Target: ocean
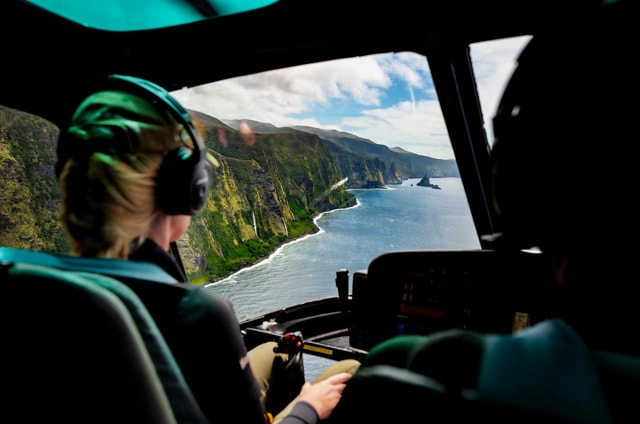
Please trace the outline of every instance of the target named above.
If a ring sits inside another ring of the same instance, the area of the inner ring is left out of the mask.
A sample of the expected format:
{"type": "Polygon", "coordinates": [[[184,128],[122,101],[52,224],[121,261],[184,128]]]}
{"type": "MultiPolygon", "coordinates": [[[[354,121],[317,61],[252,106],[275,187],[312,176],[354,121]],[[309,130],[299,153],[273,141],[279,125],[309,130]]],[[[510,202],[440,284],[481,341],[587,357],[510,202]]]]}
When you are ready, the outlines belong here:
{"type": "MultiPolygon", "coordinates": [[[[241,320],[303,301],[337,295],[335,280],[337,270],[345,269],[349,270],[350,284],[354,272],[366,269],[370,261],[378,255],[388,251],[414,249],[475,249],[480,247],[460,178],[433,178],[430,183],[439,185],[441,190],[417,186],[418,179],[405,180],[402,185],[394,185],[384,189],[365,189],[351,190],[359,202],[355,207],[328,212],[317,217],[316,223],[320,231],[283,245],[268,258],[254,266],[243,269],[222,280],[206,287],[231,301],[237,316],[241,320]]],[[[329,361],[305,355],[305,370],[311,380],[329,361]]]]}

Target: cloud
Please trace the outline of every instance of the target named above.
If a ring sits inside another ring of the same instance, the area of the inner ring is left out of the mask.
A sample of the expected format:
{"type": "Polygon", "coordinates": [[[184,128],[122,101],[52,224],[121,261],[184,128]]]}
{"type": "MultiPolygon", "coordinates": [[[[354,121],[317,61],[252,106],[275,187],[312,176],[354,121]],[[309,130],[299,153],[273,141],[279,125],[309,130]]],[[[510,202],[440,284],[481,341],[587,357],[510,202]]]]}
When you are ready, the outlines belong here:
{"type": "Polygon", "coordinates": [[[497,111],[498,104],[509,78],[517,63],[517,58],[526,44],[531,39],[530,35],[508,39],[487,41],[473,45],[470,52],[472,59],[481,103],[485,117],[485,126],[490,142],[492,142],[493,136],[491,120],[497,111]]]}
{"type": "MultiPolygon", "coordinates": [[[[445,159],[454,158],[427,62],[423,56],[408,51],[359,57],[305,65],[225,80],[197,87],[175,91],[171,93],[185,106],[211,115],[222,120],[247,119],[270,123],[277,126],[306,125],[349,132],[391,147],[397,146],[416,153],[445,159]]],[[[488,106],[484,113],[492,116],[507,78],[513,68],[513,60],[527,39],[521,39],[479,45],[471,48],[482,104],[488,106]]]]}

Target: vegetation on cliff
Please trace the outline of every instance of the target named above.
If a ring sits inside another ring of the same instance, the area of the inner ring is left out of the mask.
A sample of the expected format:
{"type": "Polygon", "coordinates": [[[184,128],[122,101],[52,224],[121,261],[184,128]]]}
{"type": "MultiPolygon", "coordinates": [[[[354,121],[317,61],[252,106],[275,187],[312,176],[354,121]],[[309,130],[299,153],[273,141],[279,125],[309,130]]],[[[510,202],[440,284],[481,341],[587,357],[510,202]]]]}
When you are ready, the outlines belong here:
{"type": "Polygon", "coordinates": [[[0,191],[0,245],[28,249],[58,252],[66,252],[68,244],[58,221],[58,208],[60,197],[54,172],[55,167],[58,130],[56,126],[35,116],[0,106],[0,183],[2,187],[0,191]]]}
{"type": "MultiPolygon", "coordinates": [[[[317,230],[313,220],[319,213],[355,205],[356,200],[348,188],[377,187],[399,183],[417,173],[438,176],[458,176],[455,162],[398,152],[352,135],[307,128],[277,128],[268,124],[235,121],[228,125],[210,116],[193,111],[206,134],[206,144],[221,164],[213,173],[211,194],[203,210],[194,217],[186,235],[178,243],[190,279],[197,283],[214,281],[266,257],[281,244],[317,230]]],[[[37,117],[0,106],[0,179],[3,189],[0,193],[0,245],[59,253],[68,253],[68,245],[58,221],[58,208],[60,197],[54,173],[58,129],[50,123],[37,117]]]]}

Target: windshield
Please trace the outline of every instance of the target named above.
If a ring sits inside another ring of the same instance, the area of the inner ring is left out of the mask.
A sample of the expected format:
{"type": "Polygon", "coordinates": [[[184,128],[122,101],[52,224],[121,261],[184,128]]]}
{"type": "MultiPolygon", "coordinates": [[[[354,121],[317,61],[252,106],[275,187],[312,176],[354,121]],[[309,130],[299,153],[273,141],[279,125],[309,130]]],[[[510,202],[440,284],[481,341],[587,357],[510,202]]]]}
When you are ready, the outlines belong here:
{"type": "MultiPolygon", "coordinates": [[[[188,236],[193,242],[207,226],[217,243],[218,259],[208,256],[209,269],[217,270],[201,280],[211,289],[231,299],[241,319],[314,298],[335,295],[335,278],[337,270],[346,269],[351,273],[365,269],[373,258],[387,251],[422,249],[478,249],[479,243],[426,58],[410,51],[359,57],[293,67],[221,81],[171,93],[188,108],[206,114],[210,146],[219,156],[223,169],[215,178],[212,196],[220,206],[206,224],[192,223],[188,236]],[[245,238],[244,242],[218,235],[230,231],[245,238]],[[247,178],[253,183],[232,194],[230,185],[237,190],[247,178]],[[232,274],[219,273],[226,266],[232,274]]],[[[492,116],[518,52],[529,38],[525,37],[472,47],[485,114],[492,116]]],[[[187,263],[187,269],[203,268],[195,259],[187,263]]],[[[197,258],[193,252],[182,257],[197,258]]]]}
{"type": "MultiPolygon", "coordinates": [[[[193,220],[186,235],[177,244],[190,280],[229,297],[240,320],[313,298],[336,295],[335,273],[343,268],[351,274],[366,268],[373,258],[387,251],[425,249],[478,249],[480,245],[425,56],[411,52],[398,52],[323,62],[224,80],[172,93],[196,118],[206,131],[206,144],[221,165],[214,171],[208,204],[193,220]]],[[[30,115],[0,106],[2,183],[2,222],[1,245],[57,253],[70,252],[58,220],[59,192],[53,171],[58,130],[52,123],[37,121],[30,115]]],[[[528,37],[472,46],[471,52],[486,122],[490,122],[514,61],[528,37]]]]}

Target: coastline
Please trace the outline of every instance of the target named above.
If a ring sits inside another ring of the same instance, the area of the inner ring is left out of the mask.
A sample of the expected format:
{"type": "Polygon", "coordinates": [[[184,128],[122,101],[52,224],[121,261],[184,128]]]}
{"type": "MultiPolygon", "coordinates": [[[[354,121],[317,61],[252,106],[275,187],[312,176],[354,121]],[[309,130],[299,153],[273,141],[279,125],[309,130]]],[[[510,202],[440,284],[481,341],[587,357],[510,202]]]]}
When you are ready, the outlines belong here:
{"type": "Polygon", "coordinates": [[[361,205],[360,201],[356,198],[356,205],[344,208],[338,208],[323,212],[314,217],[313,220],[316,230],[312,232],[286,242],[281,244],[270,254],[268,256],[261,259],[252,264],[243,267],[217,280],[208,282],[201,284],[206,288],[221,283],[251,269],[262,265],[270,261],[275,257],[279,255],[285,247],[306,240],[311,237],[324,233],[324,230],[318,225],[318,221],[326,214],[347,210],[358,207],[361,205]]]}
{"type": "MultiPolygon", "coordinates": [[[[245,272],[270,261],[279,255],[284,247],[296,243],[306,240],[309,238],[323,233],[324,229],[319,226],[318,221],[326,214],[347,210],[358,207],[362,204],[356,195],[356,205],[343,208],[336,208],[319,214],[313,218],[313,222],[316,228],[315,231],[306,234],[302,236],[288,241],[279,245],[267,256],[260,259],[253,263],[244,266],[225,276],[213,281],[198,283],[206,287],[210,287],[219,283],[223,283],[245,272]]],[[[355,192],[375,190],[393,190],[396,184],[378,188],[356,188],[346,189],[350,192],[355,192]]],[[[421,178],[407,178],[402,184],[409,183],[414,180],[417,182],[421,178]]],[[[458,177],[449,177],[453,179],[458,177]]]]}

